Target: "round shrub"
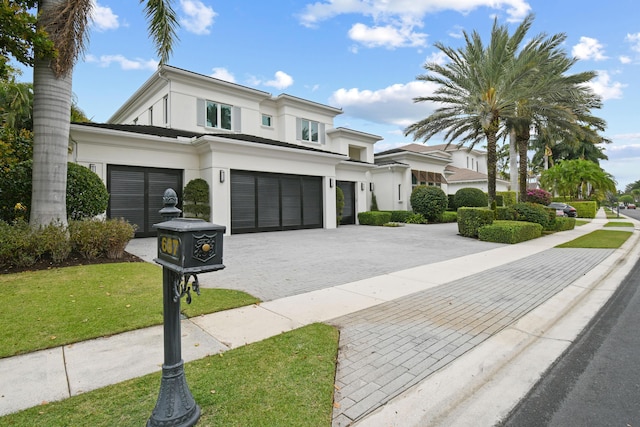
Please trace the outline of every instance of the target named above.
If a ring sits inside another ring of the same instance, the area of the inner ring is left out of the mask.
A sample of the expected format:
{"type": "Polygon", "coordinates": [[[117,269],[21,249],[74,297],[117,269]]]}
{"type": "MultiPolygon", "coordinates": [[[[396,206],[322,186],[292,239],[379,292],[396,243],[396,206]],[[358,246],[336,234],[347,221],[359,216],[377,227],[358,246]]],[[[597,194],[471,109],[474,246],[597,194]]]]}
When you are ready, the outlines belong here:
{"type": "Polygon", "coordinates": [[[457,207],[488,207],[488,197],[482,190],[475,188],[460,188],[455,194],[454,200],[457,207]]]}
{"type": "Polygon", "coordinates": [[[516,203],[513,207],[515,214],[515,219],[519,221],[525,221],[539,224],[546,228],[550,225],[550,219],[549,210],[546,206],[539,204],[526,202],[524,203],[516,203]]]}
{"type": "Polygon", "coordinates": [[[527,202],[540,204],[546,206],[550,204],[552,200],[552,195],[548,191],[541,189],[531,189],[527,191],[525,201],[527,202]]]}
{"type": "Polygon", "coordinates": [[[183,209],[186,215],[185,216],[196,218],[201,218],[207,221],[209,220],[210,213],[209,198],[209,186],[206,180],[199,178],[191,180],[185,187],[183,195],[184,203],[183,209]]]}
{"type": "MultiPolygon", "coordinates": [[[[99,176],[84,166],[69,162],[67,173],[67,185],[66,198],[68,219],[79,219],[93,217],[102,213],[107,209],[109,195],[105,186],[99,176]]],[[[2,173],[0,177],[0,189],[2,196],[0,200],[0,219],[10,222],[22,218],[28,221],[30,214],[32,186],[32,161],[30,160],[18,164],[9,170],[2,173]]]]}
{"type": "Polygon", "coordinates": [[[443,213],[447,209],[448,203],[448,197],[441,188],[433,186],[427,186],[421,185],[414,188],[410,198],[410,202],[414,212],[422,214],[428,222],[439,221],[443,213]]]}

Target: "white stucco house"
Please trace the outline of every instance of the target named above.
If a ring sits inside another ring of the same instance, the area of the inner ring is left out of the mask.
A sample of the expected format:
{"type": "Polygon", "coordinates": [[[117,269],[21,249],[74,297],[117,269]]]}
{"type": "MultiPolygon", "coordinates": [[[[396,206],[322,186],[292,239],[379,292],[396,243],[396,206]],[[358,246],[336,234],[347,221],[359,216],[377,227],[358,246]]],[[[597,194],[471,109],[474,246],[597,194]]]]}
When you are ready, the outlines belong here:
{"type": "Polygon", "coordinates": [[[157,211],[162,208],[162,195],[167,187],[175,188],[180,200],[182,189],[191,179],[204,178],[210,186],[211,221],[226,226],[228,233],[238,233],[307,228],[336,228],[336,188],[340,187],[345,195],[344,223],[356,223],[358,213],[369,209],[371,198],[371,170],[375,169],[373,145],[382,138],[376,135],[334,126],[334,119],[343,110],[285,94],[273,96],[269,93],[163,64],[104,124],[72,123],[70,135],[70,160],[91,168],[104,180],[110,193],[107,217],[122,217],[138,225],[137,236],[154,235],[153,224],[162,221],[157,211]]]}
{"type": "MultiPolygon", "coordinates": [[[[478,188],[486,192],[488,188],[487,163],[487,155],[484,151],[462,147],[458,147],[454,144],[427,145],[414,143],[402,146],[397,148],[374,154],[374,161],[377,167],[372,172],[376,198],[379,210],[398,210],[411,209],[409,201],[413,188],[418,185],[429,185],[441,187],[446,194],[454,194],[461,188],[478,188]]],[[[508,181],[496,179],[496,191],[509,191],[509,185],[508,181]]]]}
{"type": "Polygon", "coordinates": [[[285,94],[276,95],[163,64],[113,115],[106,123],[71,123],[69,160],[89,167],[103,179],[110,194],[107,217],[122,218],[137,225],[137,237],[154,235],[153,225],[161,221],[162,195],[167,188],[173,188],[182,202],[182,189],[192,179],[203,178],[210,186],[211,222],[226,226],[228,234],[310,228],[336,228],[336,188],[341,188],[345,196],[342,224],[357,224],[357,213],[370,210],[372,195],[376,195],[379,209],[410,210],[409,198],[413,186],[420,184],[438,185],[451,194],[460,186],[478,186],[486,190],[486,160],[481,151],[414,144],[374,155],[374,145],[382,137],[334,125],[334,118],[342,113],[340,109],[285,94]]]}

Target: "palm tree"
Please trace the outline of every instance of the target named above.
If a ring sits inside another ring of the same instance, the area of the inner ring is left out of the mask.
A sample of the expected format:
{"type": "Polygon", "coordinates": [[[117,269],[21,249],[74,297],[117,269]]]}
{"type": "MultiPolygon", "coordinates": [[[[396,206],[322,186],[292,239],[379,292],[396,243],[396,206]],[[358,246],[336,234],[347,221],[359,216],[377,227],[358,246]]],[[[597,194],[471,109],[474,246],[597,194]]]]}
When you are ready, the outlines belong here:
{"type": "Polygon", "coordinates": [[[532,50],[523,50],[524,54],[515,57],[521,43],[532,24],[533,15],[528,15],[510,37],[506,26],[499,26],[496,19],[492,27],[490,44],[485,46],[476,30],[470,35],[464,32],[465,46],[456,50],[437,42],[435,46],[447,56],[450,62],[442,66],[435,63],[428,63],[423,67],[430,73],[417,76],[418,80],[436,83],[438,87],[433,95],[414,98],[414,102],[432,101],[443,105],[428,117],[407,127],[404,135],[412,134],[415,140],[421,139],[425,142],[437,133],[444,132],[444,139],[448,144],[454,141],[459,141],[458,146],[470,144],[471,148],[486,138],[489,205],[495,200],[496,186],[497,141],[499,132],[505,119],[516,116],[516,106],[519,99],[526,98],[531,91],[525,84],[529,75],[534,71],[535,63],[531,58],[532,50]]]}
{"type": "Polygon", "coordinates": [[[595,195],[602,199],[608,193],[615,192],[616,188],[616,184],[613,176],[603,170],[596,164],[590,161],[582,159],[566,160],[561,161],[553,167],[545,171],[541,175],[541,183],[548,189],[557,192],[565,197],[571,197],[577,199],[581,199],[595,195]]]}
{"type": "MultiPolygon", "coordinates": [[[[34,226],[46,225],[52,222],[66,223],[66,195],[67,155],[70,123],[69,118],[72,102],[72,71],[79,55],[83,52],[87,37],[87,24],[94,3],[90,0],[39,0],[37,25],[47,33],[54,46],[56,54],[52,56],[35,52],[33,84],[34,88],[33,117],[34,139],[33,170],[32,182],[33,186],[30,223],[34,226]]],[[[171,52],[177,24],[176,16],[171,6],[172,0],[139,0],[145,4],[145,12],[149,25],[149,31],[160,57],[160,63],[165,63],[171,52]]]]}

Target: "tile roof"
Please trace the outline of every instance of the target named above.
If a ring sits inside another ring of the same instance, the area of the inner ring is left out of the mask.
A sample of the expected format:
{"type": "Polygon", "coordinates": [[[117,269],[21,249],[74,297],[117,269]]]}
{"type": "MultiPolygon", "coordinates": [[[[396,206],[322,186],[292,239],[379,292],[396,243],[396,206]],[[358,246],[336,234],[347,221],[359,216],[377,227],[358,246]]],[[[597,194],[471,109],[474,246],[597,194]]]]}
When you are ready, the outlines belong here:
{"type": "Polygon", "coordinates": [[[485,174],[481,173],[468,169],[460,168],[449,165],[445,167],[445,172],[447,175],[447,181],[451,182],[468,181],[487,181],[489,177],[485,174]]]}

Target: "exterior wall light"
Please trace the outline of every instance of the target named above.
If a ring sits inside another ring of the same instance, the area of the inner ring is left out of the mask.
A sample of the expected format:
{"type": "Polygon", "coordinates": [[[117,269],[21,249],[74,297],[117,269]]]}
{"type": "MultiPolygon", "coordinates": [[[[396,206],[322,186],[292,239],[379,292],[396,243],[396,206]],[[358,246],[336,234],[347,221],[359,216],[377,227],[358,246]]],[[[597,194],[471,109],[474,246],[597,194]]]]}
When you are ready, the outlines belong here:
{"type": "Polygon", "coordinates": [[[225,181],[225,172],[224,170],[220,170],[219,177],[219,179],[220,183],[224,183],[225,181]]]}

